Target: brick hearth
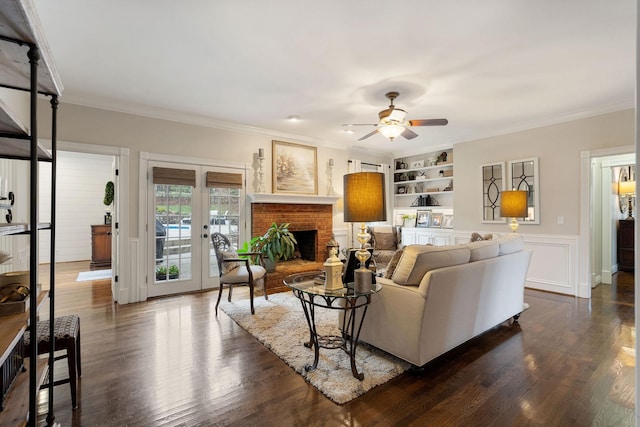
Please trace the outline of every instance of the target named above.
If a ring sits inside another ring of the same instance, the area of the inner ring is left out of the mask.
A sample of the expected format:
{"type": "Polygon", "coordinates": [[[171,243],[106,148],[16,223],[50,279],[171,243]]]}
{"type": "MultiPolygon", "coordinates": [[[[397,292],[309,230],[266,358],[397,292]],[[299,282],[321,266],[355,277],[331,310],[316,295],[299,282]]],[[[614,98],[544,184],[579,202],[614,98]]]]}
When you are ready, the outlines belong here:
{"type": "Polygon", "coordinates": [[[278,263],[275,272],[268,274],[267,283],[267,294],[276,293],[290,290],[282,282],[283,278],[290,274],[314,270],[321,270],[326,259],[327,251],[326,245],[331,238],[332,230],[332,204],[301,204],[279,203],[252,203],[252,224],[251,237],[262,235],[274,221],[279,224],[286,222],[290,223],[290,231],[317,230],[316,247],[316,261],[302,261],[298,260],[278,263]]]}

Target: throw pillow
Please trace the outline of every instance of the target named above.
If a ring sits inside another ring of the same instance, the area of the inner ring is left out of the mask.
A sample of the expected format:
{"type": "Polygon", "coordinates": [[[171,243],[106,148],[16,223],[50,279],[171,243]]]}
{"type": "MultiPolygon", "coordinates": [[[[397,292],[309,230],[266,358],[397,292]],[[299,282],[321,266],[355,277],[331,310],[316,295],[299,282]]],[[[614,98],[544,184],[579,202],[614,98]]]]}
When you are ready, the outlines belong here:
{"type": "Polygon", "coordinates": [[[471,236],[470,242],[480,241],[485,240],[491,240],[493,236],[492,234],[486,234],[483,236],[476,232],[473,232],[471,236]]]}
{"type": "MultiPolygon", "coordinates": [[[[222,274],[226,274],[236,268],[245,265],[241,262],[221,262],[222,270],[222,274]]],[[[222,260],[229,259],[238,258],[238,254],[236,250],[230,249],[222,252],[222,260]]]]}
{"type": "Polygon", "coordinates": [[[396,250],[396,244],[395,237],[394,233],[390,233],[374,232],[374,241],[375,243],[374,248],[377,250],[396,250]]]}
{"type": "Polygon", "coordinates": [[[391,279],[392,276],[400,260],[403,253],[403,249],[399,249],[394,252],[394,253],[392,257],[387,266],[386,272],[384,277],[387,278],[391,279]]]}

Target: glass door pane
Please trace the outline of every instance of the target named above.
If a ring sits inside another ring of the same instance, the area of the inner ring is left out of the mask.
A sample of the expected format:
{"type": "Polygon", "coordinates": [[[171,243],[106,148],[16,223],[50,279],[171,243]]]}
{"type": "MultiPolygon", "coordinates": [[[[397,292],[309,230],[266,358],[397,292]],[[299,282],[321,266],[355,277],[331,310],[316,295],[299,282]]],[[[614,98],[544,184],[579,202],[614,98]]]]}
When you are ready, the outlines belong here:
{"type": "MultiPolygon", "coordinates": [[[[199,212],[201,203],[198,191],[198,184],[200,180],[196,179],[196,186],[149,183],[149,195],[150,214],[147,226],[149,238],[149,259],[152,264],[149,268],[150,273],[147,277],[147,293],[149,297],[195,291],[201,289],[201,272],[200,263],[202,240],[198,229],[192,234],[192,221],[199,221],[199,212]]],[[[150,168],[151,176],[154,166],[166,168],[195,169],[198,176],[199,166],[176,165],[167,163],[153,163],[150,168]]]]}
{"type": "MultiPolygon", "coordinates": [[[[210,228],[211,233],[218,232],[227,236],[235,249],[240,248],[244,242],[243,238],[244,234],[241,225],[241,214],[244,207],[243,201],[245,194],[244,189],[238,189],[222,187],[209,187],[206,195],[210,228]]],[[[220,274],[216,257],[210,238],[208,251],[205,255],[208,259],[203,262],[203,288],[216,287],[219,283],[218,279],[220,274]]],[[[241,173],[234,170],[230,171],[225,171],[221,169],[216,169],[216,171],[241,173]]]]}
{"type": "Polygon", "coordinates": [[[191,227],[190,223],[192,206],[192,186],[179,186],[159,184],[155,186],[155,196],[156,202],[155,211],[156,269],[155,282],[165,282],[171,280],[192,278],[191,259],[192,261],[191,227]]]}

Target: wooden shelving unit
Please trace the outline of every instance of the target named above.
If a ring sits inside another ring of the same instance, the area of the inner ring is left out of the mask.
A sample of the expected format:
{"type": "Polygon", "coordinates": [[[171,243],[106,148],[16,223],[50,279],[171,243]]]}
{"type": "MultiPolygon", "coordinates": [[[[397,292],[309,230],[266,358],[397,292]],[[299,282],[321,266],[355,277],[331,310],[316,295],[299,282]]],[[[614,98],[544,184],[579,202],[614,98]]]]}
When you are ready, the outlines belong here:
{"type": "MultiPolygon", "coordinates": [[[[52,335],[55,303],[55,215],[56,131],[58,98],[62,92],[62,84],[53,62],[33,4],[31,0],[3,0],[0,24],[0,86],[11,90],[27,92],[29,100],[28,124],[22,122],[10,103],[0,97],[0,158],[29,161],[29,222],[24,224],[0,223],[0,236],[28,234],[30,250],[29,267],[30,274],[29,285],[31,290],[37,289],[39,256],[38,236],[41,229],[51,232],[49,310],[52,335]],[[38,184],[38,164],[42,161],[51,162],[52,184],[51,223],[39,223],[38,214],[39,191],[38,184]],[[46,150],[38,141],[37,103],[40,96],[50,97],[52,120],[51,138],[52,144],[51,150],[46,150]]],[[[0,425],[36,425],[36,407],[38,390],[44,380],[47,364],[52,365],[53,351],[47,359],[38,358],[36,345],[32,345],[31,353],[25,361],[26,373],[19,374],[5,397],[4,409],[0,414],[0,425]]],[[[0,317],[0,353],[5,359],[22,337],[28,325],[35,325],[37,321],[37,311],[48,293],[42,292],[37,298],[30,298],[28,311],[17,315],[0,317]]],[[[53,421],[53,385],[49,389],[49,406],[48,421],[53,421]]],[[[36,342],[36,327],[29,328],[32,342],[36,342]]]]}

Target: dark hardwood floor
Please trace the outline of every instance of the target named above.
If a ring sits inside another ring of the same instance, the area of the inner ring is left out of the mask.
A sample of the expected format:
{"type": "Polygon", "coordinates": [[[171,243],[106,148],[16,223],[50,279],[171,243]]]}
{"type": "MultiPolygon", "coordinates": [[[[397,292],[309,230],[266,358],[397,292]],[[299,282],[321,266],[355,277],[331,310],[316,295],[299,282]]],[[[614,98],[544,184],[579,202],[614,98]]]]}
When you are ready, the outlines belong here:
{"type": "MultiPolygon", "coordinates": [[[[129,305],[112,304],[108,281],[75,282],[77,271],[88,270],[88,262],[57,265],[57,315],[76,313],[82,318],[82,376],[79,386],[79,408],[72,412],[68,385],[55,387],[55,421],[64,426],[203,426],[230,425],[293,426],[321,425],[366,426],[373,425],[424,426],[634,426],[635,376],[635,339],[633,273],[617,273],[614,285],[601,285],[593,290],[591,301],[526,289],[525,300],[531,305],[516,324],[505,323],[429,364],[421,374],[406,373],[345,405],[334,404],[224,314],[214,315],[216,292],[167,297],[129,305]]],[[[45,424],[47,392],[40,392],[40,426],[45,424]]],[[[57,362],[57,375],[65,375],[64,362],[57,362]]]]}

